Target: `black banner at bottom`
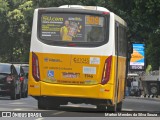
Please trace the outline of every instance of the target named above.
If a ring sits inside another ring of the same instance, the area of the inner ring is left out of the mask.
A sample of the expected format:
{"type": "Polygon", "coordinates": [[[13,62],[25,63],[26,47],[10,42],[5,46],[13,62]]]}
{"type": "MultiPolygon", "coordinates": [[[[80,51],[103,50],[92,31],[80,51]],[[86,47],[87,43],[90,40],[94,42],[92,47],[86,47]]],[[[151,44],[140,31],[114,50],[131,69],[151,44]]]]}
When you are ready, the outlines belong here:
{"type": "MultiPolygon", "coordinates": [[[[56,112],[54,111],[0,111],[0,117],[9,117],[24,118],[34,118],[49,117],[87,117],[85,116],[81,116],[83,115],[77,116],[73,116],[69,115],[71,116],[67,115],[68,116],[63,115],[59,115],[53,114],[56,112]]],[[[131,111],[133,112],[117,112],[113,113],[101,112],[102,113],[97,112],[97,116],[94,111],[93,113],[92,115],[90,111],[89,113],[90,114],[86,116],[89,117],[160,117],[160,111],[156,112],[142,112],[144,111],[137,112],[131,111]]]]}

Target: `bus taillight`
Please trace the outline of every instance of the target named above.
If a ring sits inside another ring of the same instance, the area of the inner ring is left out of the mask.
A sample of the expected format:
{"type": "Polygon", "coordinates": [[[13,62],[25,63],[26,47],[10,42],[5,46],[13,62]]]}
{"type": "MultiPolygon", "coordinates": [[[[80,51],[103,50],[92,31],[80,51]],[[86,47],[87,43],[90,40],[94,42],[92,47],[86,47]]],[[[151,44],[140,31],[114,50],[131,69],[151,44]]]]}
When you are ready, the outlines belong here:
{"type": "Polygon", "coordinates": [[[106,60],[104,65],[102,79],[101,84],[103,85],[107,83],[109,81],[110,77],[111,66],[112,56],[109,56],[106,60]]]}
{"type": "Polygon", "coordinates": [[[39,65],[39,63],[38,58],[36,54],[32,52],[32,72],[33,78],[37,81],[41,80],[40,79],[39,65]]]}

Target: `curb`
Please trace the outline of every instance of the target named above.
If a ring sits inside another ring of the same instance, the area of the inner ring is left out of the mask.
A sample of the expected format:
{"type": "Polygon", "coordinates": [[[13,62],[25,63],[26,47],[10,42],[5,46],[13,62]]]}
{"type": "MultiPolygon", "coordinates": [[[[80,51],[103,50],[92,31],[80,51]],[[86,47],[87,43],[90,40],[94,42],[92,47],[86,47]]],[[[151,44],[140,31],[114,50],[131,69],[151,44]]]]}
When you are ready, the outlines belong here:
{"type": "Polygon", "coordinates": [[[146,94],[139,96],[142,98],[159,98],[159,96],[157,95],[151,95],[146,94]]]}

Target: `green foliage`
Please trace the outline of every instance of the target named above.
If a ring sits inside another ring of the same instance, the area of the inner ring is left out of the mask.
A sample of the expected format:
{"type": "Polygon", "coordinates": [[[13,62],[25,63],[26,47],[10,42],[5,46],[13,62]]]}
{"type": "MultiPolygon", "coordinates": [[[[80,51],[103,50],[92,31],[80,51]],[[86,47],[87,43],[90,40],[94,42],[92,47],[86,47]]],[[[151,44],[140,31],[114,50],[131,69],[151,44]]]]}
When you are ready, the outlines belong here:
{"type": "Polygon", "coordinates": [[[114,4],[115,7],[116,5],[116,9],[115,12],[120,16],[126,20],[128,25],[128,37],[131,42],[136,42],[145,43],[146,45],[146,58],[147,64],[151,64],[153,70],[157,70],[159,68],[160,64],[160,44],[159,40],[160,36],[160,10],[159,12],[160,6],[160,1],[158,0],[113,0],[114,4]]]}
{"type": "Polygon", "coordinates": [[[5,20],[7,20],[7,16],[6,15],[9,9],[8,6],[7,0],[0,0],[0,37],[1,35],[0,40],[0,55],[5,52],[5,49],[7,49],[7,46],[5,46],[6,42],[5,44],[6,40],[8,40],[7,29],[8,31],[8,22],[5,20]]]}
{"type": "Polygon", "coordinates": [[[1,41],[2,44],[0,52],[1,52],[0,60],[3,62],[24,62],[28,61],[28,57],[30,44],[30,39],[32,23],[33,10],[33,5],[31,0],[14,0],[10,1],[4,3],[7,5],[2,7],[5,7],[9,5],[9,7],[5,13],[5,21],[2,21],[1,23],[2,25],[5,24],[5,30],[2,32],[1,31],[1,36],[3,35],[5,37],[1,37],[1,41]],[[8,26],[6,26],[7,23],[8,26]]]}
{"type": "Polygon", "coordinates": [[[141,35],[145,37],[146,48],[146,52],[147,58],[148,63],[152,65],[153,70],[158,69],[160,65],[160,41],[158,39],[160,36],[160,31],[159,33],[160,27],[160,10],[159,12],[160,6],[160,1],[158,0],[140,0],[142,1],[137,0],[135,1],[136,7],[133,12],[133,14],[136,18],[139,24],[137,30],[141,35]]]}
{"type": "Polygon", "coordinates": [[[128,38],[130,42],[144,42],[146,45],[146,58],[147,63],[152,65],[152,70],[157,69],[160,65],[160,40],[159,42],[160,34],[160,0],[78,0],[80,1],[72,0],[0,0],[0,37],[1,35],[0,42],[0,61],[8,62],[15,61],[28,61],[30,42],[32,24],[33,10],[38,7],[57,7],[63,5],[73,5],[73,4],[77,5],[100,6],[105,7],[111,11],[112,11],[121,17],[127,22],[128,26],[128,38]]]}
{"type": "Polygon", "coordinates": [[[0,0],[0,26],[1,24],[0,28],[0,32],[1,34],[4,30],[7,24],[6,19],[6,15],[8,11],[8,2],[7,4],[6,0],[0,0]]]}

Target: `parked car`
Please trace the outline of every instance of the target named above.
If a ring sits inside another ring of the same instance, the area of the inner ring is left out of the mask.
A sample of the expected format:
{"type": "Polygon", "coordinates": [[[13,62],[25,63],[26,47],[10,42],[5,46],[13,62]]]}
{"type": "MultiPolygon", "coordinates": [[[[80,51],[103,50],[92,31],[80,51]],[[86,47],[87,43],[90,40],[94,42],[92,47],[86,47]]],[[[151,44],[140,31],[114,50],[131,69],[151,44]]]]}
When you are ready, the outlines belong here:
{"type": "Polygon", "coordinates": [[[18,74],[19,79],[21,83],[21,97],[24,98],[28,97],[28,75],[26,75],[23,68],[21,64],[14,64],[18,74]]]}
{"type": "Polygon", "coordinates": [[[21,64],[22,67],[24,71],[26,77],[28,80],[28,76],[29,66],[28,64],[21,64]]]}
{"type": "Polygon", "coordinates": [[[14,100],[16,99],[20,99],[21,97],[21,83],[18,77],[18,73],[17,73],[16,69],[13,64],[4,63],[0,63],[0,95],[5,96],[10,96],[10,98],[14,100]]]}

